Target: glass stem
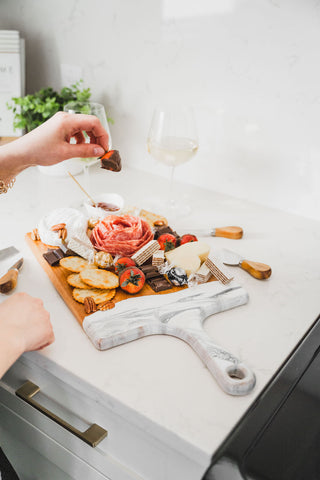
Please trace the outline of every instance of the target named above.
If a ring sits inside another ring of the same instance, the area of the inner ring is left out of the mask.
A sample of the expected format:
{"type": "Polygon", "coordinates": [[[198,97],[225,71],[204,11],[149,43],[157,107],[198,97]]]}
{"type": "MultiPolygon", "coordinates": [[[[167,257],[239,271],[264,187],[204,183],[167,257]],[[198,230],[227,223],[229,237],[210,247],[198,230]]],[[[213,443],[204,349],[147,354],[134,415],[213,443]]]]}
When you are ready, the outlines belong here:
{"type": "Polygon", "coordinates": [[[89,167],[86,163],[83,168],[84,180],[85,188],[88,190],[90,190],[90,176],[89,167]]]}
{"type": "Polygon", "coordinates": [[[170,207],[174,206],[175,202],[174,187],[173,189],[174,182],[174,178],[175,166],[171,166],[171,171],[169,183],[169,203],[170,207]]]}

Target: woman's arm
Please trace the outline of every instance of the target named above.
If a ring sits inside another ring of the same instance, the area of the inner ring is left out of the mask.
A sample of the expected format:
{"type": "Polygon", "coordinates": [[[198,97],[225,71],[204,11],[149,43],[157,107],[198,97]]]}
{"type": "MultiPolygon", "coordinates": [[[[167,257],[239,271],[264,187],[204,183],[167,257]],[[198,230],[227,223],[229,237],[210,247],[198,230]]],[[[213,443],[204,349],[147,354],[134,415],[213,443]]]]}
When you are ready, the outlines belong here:
{"type": "MultiPolygon", "coordinates": [[[[7,187],[22,170],[33,165],[52,165],[72,157],[99,157],[108,149],[108,135],[97,117],[89,115],[73,114],[59,112],[49,120],[34,130],[15,141],[0,147],[0,193],[5,192],[7,187]],[[90,144],[85,143],[83,131],[87,133],[90,138],[90,144]],[[76,144],[69,144],[71,136],[76,139],[76,144]]],[[[0,378],[5,372],[23,352],[40,349],[48,345],[54,341],[54,335],[48,312],[44,309],[42,301],[25,293],[18,293],[11,296],[0,304],[0,378]]]]}
{"type": "Polygon", "coordinates": [[[90,115],[74,114],[70,114],[63,112],[59,112],[50,119],[29,133],[10,143],[0,147],[0,180],[7,184],[18,175],[21,171],[30,166],[39,165],[53,165],[69,158],[78,157],[100,157],[108,148],[108,135],[97,117],[90,115]],[[84,130],[90,138],[90,143],[85,143],[83,132],[84,130]],[[76,140],[77,144],[70,144],[70,140],[73,136],[76,140]]]}

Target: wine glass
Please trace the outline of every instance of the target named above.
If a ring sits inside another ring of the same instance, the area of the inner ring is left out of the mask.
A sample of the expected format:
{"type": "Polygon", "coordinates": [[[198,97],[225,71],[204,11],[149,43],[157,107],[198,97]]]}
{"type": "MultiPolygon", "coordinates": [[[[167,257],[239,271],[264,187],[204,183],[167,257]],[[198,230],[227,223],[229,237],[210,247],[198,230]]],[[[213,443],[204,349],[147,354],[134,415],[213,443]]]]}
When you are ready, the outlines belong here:
{"type": "Polygon", "coordinates": [[[192,107],[170,107],[168,108],[156,108],[153,114],[150,128],[147,140],[147,146],[149,154],[154,158],[160,162],[171,167],[171,171],[169,183],[169,193],[167,199],[161,202],[161,206],[163,213],[171,216],[185,215],[191,212],[190,206],[177,200],[174,190],[174,173],[176,167],[190,160],[196,153],[198,149],[198,140],[194,115],[192,107]]]}
{"type": "MultiPolygon", "coordinates": [[[[70,102],[64,106],[64,111],[70,113],[95,115],[100,121],[105,130],[107,131],[109,139],[108,146],[108,150],[110,150],[112,146],[112,141],[109,127],[105,110],[104,106],[102,104],[93,102],[82,102],[74,101],[70,102]]],[[[88,189],[89,187],[89,170],[90,166],[94,164],[100,160],[95,157],[91,157],[87,158],[79,158],[83,162],[83,166],[84,180],[88,189]]],[[[90,143],[90,139],[86,133],[87,132],[83,132],[86,142],[86,143],[90,143]]],[[[71,139],[70,142],[75,143],[76,139],[71,139]]]]}

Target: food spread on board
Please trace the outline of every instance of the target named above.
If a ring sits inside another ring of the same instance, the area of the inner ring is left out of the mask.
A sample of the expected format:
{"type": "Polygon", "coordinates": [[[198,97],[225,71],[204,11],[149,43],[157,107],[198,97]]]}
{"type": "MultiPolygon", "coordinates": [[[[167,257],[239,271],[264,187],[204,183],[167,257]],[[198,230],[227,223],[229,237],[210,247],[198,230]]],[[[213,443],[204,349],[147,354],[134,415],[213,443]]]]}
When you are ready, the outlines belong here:
{"type": "MultiPolygon", "coordinates": [[[[224,390],[231,395],[242,395],[251,391],[255,383],[255,376],[243,363],[213,342],[203,329],[203,323],[208,316],[247,303],[249,295],[239,284],[235,283],[223,264],[209,244],[193,232],[179,234],[169,225],[166,218],[158,214],[134,207],[125,207],[118,215],[108,211],[103,218],[92,217],[73,208],[58,208],[44,216],[33,231],[26,236],[28,243],[59,293],[96,348],[104,350],[147,335],[159,334],[172,335],[185,341],[193,348],[224,390]],[[235,379],[227,373],[234,370],[242,375],[235,379]],[[192,324],[188,312],[192,312],[192,324]]],[[[250,262],[250,270],[262,269],[261,264],[250,262]]],[[[238,257],[236,262],[227,259],[233,265],[240,265],[238,257]]]]}
{"type": "MultiPolygon", "coordinates": [[[[225,285],[233,279],[224,274],[216,259],[210,253],[210,246],[205,242],[199,241],[195,233],[186,233],[181,236],[169,226],[165,217],[143,209],[124,212],[120,206],[105,201],[95,202],[77,181],[71,176],[90,199],[91,204],[87,206],[87,216],[74,208],[64,208],[56,209],[44,216],[29,236],[32,240],[49,247],[41,256],[52,269],[61,268],[67,272],[66,283],[72,290],[72,299],[84,305],[85,314],[93,313],[98,309],[102,310],[113,308],[116,304],[112,301],[119,289],[130,296],[142,295],[147,286],[155,293],[166,292],[178,288],[184,288],[208,282],[213,277],[225,285]],[[94,215],[99,208],[100,215],[94,215]]],[[[109,150],[100,158],[101,168],[117,172],[122,168],[119,150],[109,150]]],[[[241,227],[225,227],[221,229],[215,229],[210,234],[232,238],[241,238],[243,233],[241,227]]],[[[112,198],[121,202],[121,197],[112,193],[112,198]]]]}
{"type": "Polygon", "coordinates": [[[63,268],[66,273],[66,284],[72,291],[72,298],[77,302],[83,304],[86,314],[115,307],[116,292],[120,290],[132,297],[143,295],[146,289],[151,290],[154,294],[174,290],[206,282],[213,279],[211,269],[204,264],[210,253],[209,244],[199,240],[193,233],[180,235],[170,227],[165,217],[146,210],[127,207],[127,212],[119,215],[109,213],[103,218],[89,218],[78,210],[70,208],[55,209],[40,219],[37,227],[31,233],[32,240],[48,247],[42,256],[52,269],[63,268]]]}

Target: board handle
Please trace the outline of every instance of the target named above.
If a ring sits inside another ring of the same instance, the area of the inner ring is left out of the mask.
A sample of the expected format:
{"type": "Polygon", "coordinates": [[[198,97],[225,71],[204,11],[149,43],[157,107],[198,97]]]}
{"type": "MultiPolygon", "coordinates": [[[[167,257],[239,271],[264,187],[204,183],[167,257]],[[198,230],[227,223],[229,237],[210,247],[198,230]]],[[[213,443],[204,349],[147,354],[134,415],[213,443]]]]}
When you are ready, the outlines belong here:
{"type": "Polygon", "coordinates": [[[229,238],[230,239],[238,239],[242,238],[243,234],[243,230],[241,227],[237,226],[227,226],[225,227],[217,228],[213,229],[212,234],[213,236],[229,238]]]}
{"type": "Polygon", "coordinates": [[[256,381],[254,373],[243,363],[234,356],[214,343],[210,337],[202,330],[193,328],[178,331],[177,336],[189,344],[202,360],[221,388],[228,394],[236,396],[246,395],[254,388],[256,381]]]}
{"type": "Polygon", "coordinates": [[[271,267],[268,265],[263,263],[255,262],[248,260],[244,259],[240,264],[240,267],[246,271],[255,278],[258,279],[266,279],[270,277],[272,272],[271,267]]]}

